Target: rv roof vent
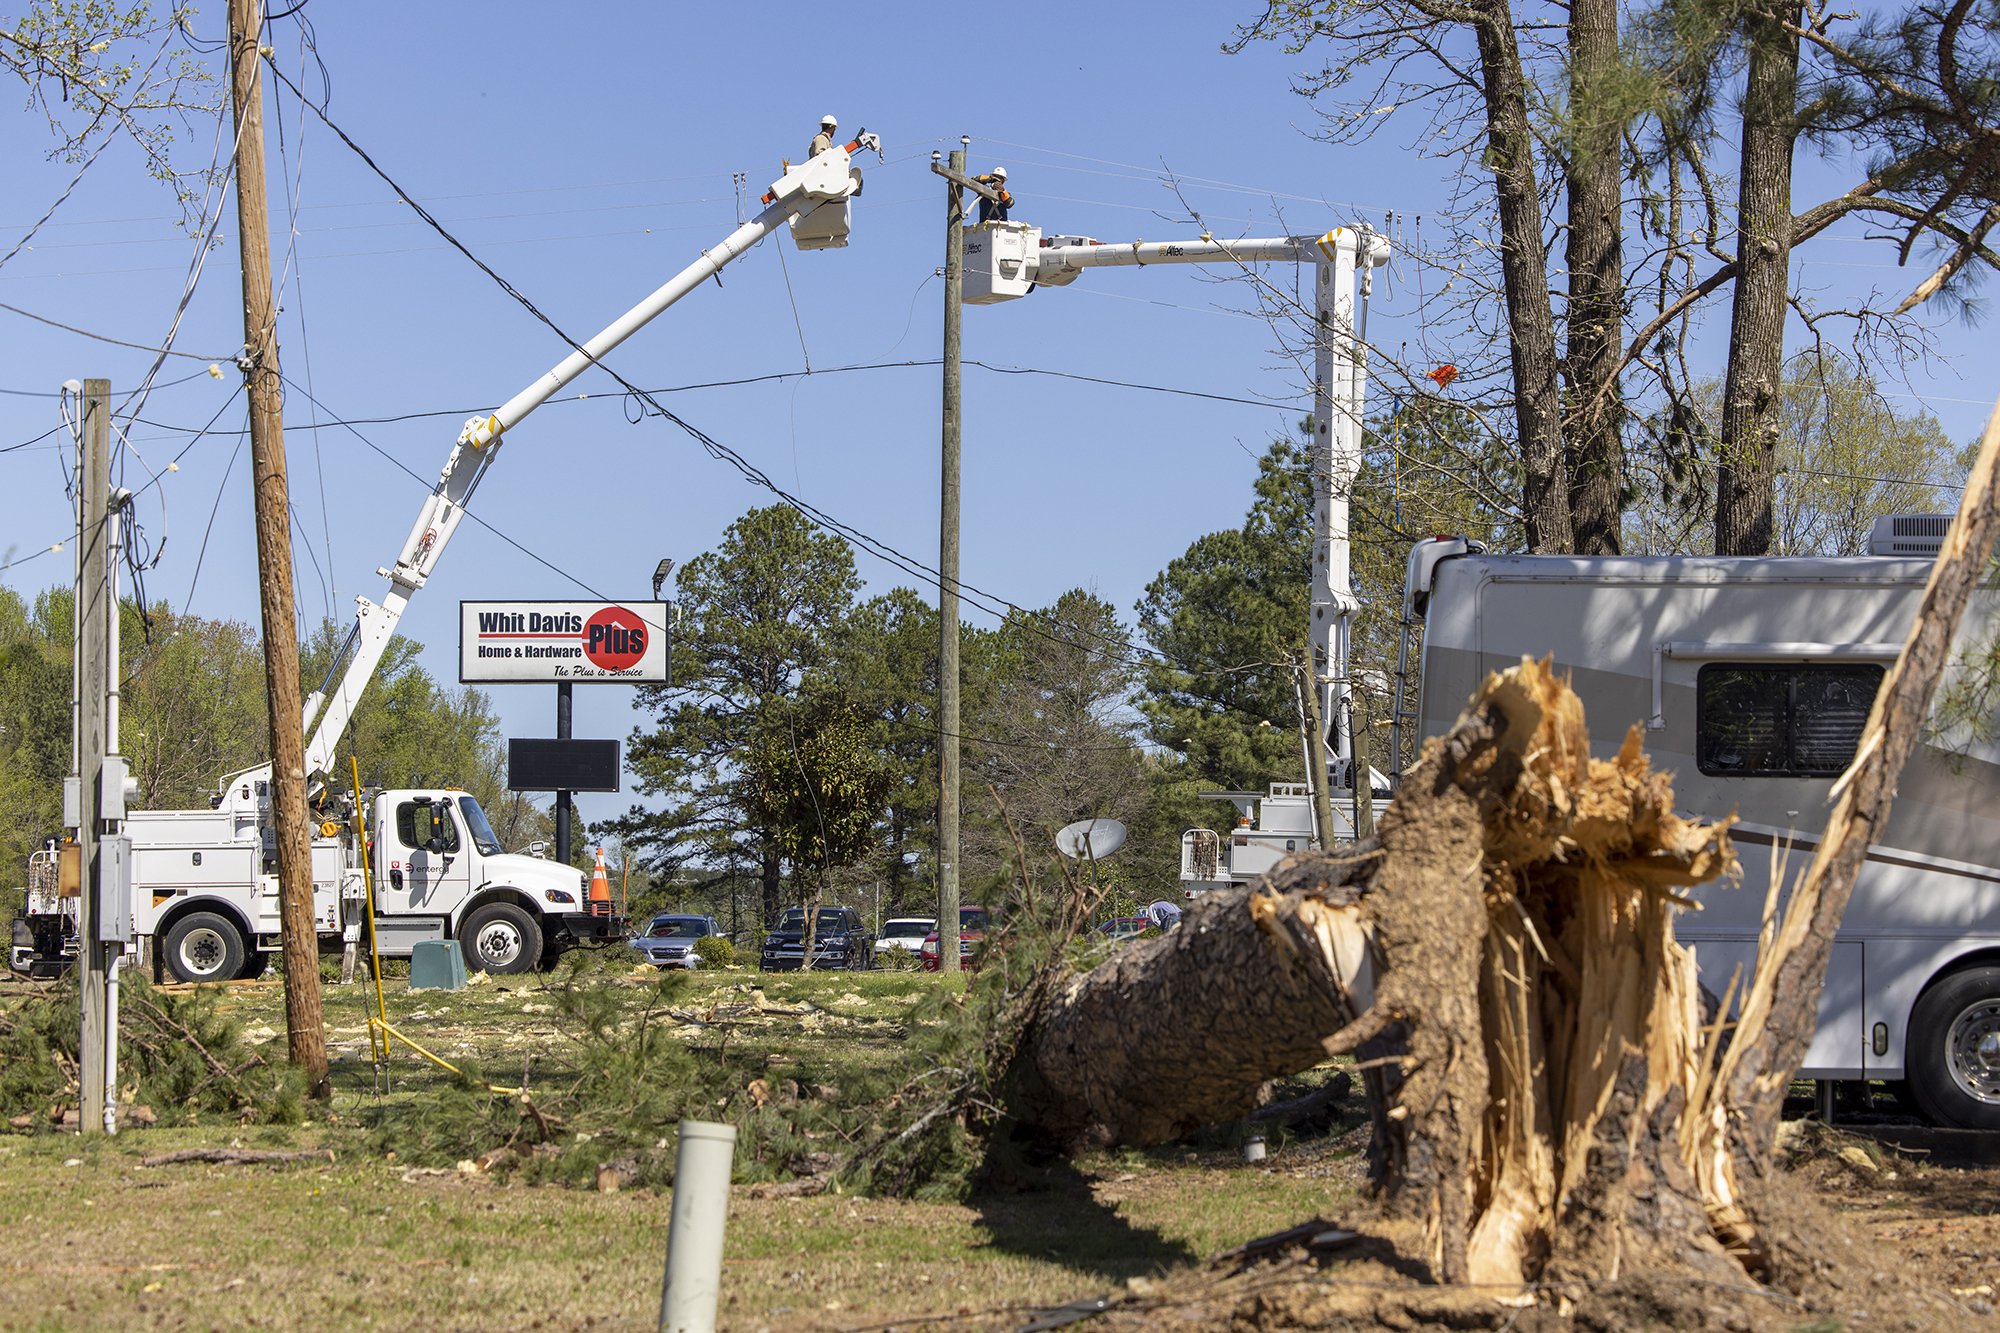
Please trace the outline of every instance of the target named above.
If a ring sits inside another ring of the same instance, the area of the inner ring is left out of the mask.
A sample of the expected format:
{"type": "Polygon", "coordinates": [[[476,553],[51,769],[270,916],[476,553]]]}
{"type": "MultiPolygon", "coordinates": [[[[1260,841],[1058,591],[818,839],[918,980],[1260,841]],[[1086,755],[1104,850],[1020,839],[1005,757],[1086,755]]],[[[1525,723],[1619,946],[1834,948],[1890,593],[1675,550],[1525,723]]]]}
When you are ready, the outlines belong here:
{"type": "Polygon", "coordinates": [[[1869,554],[1879,556],[1935,556],[1939,552],[1953,516],[1939,514],[1886,515],[1875,520],[1869,539],[1869,554]]]}

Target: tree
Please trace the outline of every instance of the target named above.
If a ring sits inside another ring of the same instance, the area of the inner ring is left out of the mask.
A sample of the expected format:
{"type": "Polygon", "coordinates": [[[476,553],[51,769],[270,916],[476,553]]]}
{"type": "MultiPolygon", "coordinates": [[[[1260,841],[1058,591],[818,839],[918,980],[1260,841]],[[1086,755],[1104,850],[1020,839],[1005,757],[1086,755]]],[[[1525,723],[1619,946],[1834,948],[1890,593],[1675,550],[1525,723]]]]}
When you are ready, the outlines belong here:
{"type": "MultiPolygon", "coordinates": [[[[1693,313],[1703,300],[1730,286],[1733,306],[1720,464],[1700,508],[1715,521],[1718,551],[1765,551],[1773,519],[1779,391],[1787,323],[1852,322],[1859,346],[1886,342],[1888,359],[1911,355],[1924,333],[1894,317],[1940,291],[1959,297],[1971,270],[2000,263],[1986,240],[2000,213],[2000,15],[1991,0],[1949,0],[1863,18],[1784,0],[1665,0],[1631,12],[1620,34],[1617,8],[1598,0],[1569,4],[1562,29],[1532,7],[1471,0],[1274,0],[1234,43],[1276,37],[1296,52],[1320,45],[1335,53],[1297,89],[1322,103],[1326,139],[1338,143],[1413,123],[1412,149],[1456,161],[1460,185],[1442,220],[1447,235],[1426,250],[1420,223],[1413,257],[1438,279],[1419,294],[1427,341],[1448,340],[1463,389],[1494,385],[1511,414],[1523,541],[1529,551],[1618,550],[1632,461],[1620,425],[1639,414],[1669,421],[1688,414],[1693,313]],[[1823,310],[1789,286],[1790,252],[1845,217],[1861,216],[1897,229],[1902,260],[1926,237],[1943,249],[1936,267],[1895,310],[1879,295],[1850,310],[1823,310]],[[1793,214],[1791,155],[1802,135],[1866,161],[1853,187],[1793,214]],[[1561,187],[1569,207],[1560,238],[1540,215],[1538,197],[1561,187]],[[1540,255],[1562,242],[1567,291],[1551,288],[1540,255]],[[1741,139],[1738,179],[1713,169],[1719,143],[1741,139]],[[1647,242],[1628,255],[1622,235],[1629,225],[1647,242]],[[1549,403],[1556,372],[1565,393],[1558,413],[1549,403]],[[1725,96],[1741,78],[1740,104],[1725,96]]],[[[1685,470],[1671,431],[1636,469],[1644,484],[1685,470]]]]}
{"type": "Polygon", "coordinates": [[[759,867],[765,917],[773,920],[782,909],[785,854],[777,828],[760,815],[759,786],[766,776],[754,767],[751,744],[779,722],[807,676],[830,661],[837,633],[851,611],[858,583],[851,548],[785,505],[752,510],[731,524],[718,548],[682,565],[675,580],[688,631],[674,643],[674,686],[641,688],[637,702],[659,718],[654,730],[634,728],[626,759],[641,793],[668,802],[660,811],[636,806],[608,826],[664,875],[688,863],[725,868],[744,855],[759,867]]]}
{"type": "MultiPolygon", "coordinates": [[[[1791,359],[1773,415],[1778,433],[1772,489],[1772,555],[1865,555],[1875,520],[1892,514],[1935,511],[1948,504],[1949,489],[1965,462],[1930,413],[1900,413],[1888,403],[1875,379],[1856,363],[1838,355],[1809,351],[1791,359]]],[[[1689,396],[1690,467],[1680,474],[1681,494],[1662,497],[1649,485],[1630,510],[1635,548],[1654,554],[1688,553],[1701,545],[1696,531],[1705,517],[1697,477],[1718,451],[1713,433],[1723,405],[1723,384],[1698,380],[1689,396]]]]}
{"type": "Polygon", "coordinates": [[[1415,256],[1447,278],[1423,314],[1463,317],[1489,346],[1504,347],[1524,539],[1530,551],[1573,550],[1577,539],[1572,500],[1583,503],[1591,548],[1617,548],[1621,468],[1615,408],[1617,359],[1603,347],[1622,307],[1619,144],[1630,112],[1622,100],[1614,18],[1600,0],[1572,7],[1569,118],[1562,126],[1537,121],[1533,110],[1551,103],[1530,77],[1533,61],[1547,58],[1537,24],[1518,19],[1506,0],[1361,0],[1356,4],[1329,4],[1324,0],[1273,0],[1263,17],[1238,31],[1237,48],[1260,37],[1283,41],[1294,53],[1322,43],[1339,53],[1297,87],[1311,99],[1353,94],[1357,104],[1326,111],[1326,138],[1338,143],[1375,133],[1393,111],[1429,105],[1432,115],[1421,150],[1457,159],[1468,180],[1490,180],[1493,186],[1462,186],[1447,218],[1454,231],[1439,251],[1415,256]],[[1538,143],[1561,141],[1570,155],[1570,355],[1558,359],[1538,143]],[[1492,254],[1498,272],[1468,271],[1465,254],[1492,254]],[[1447,298],[1459,282],[1470,282],[1470,296],[1447,298]],[[1521,53],[1524,36],[1535,44],[1532,60],[1521,53]]]}
{"type": "Polygon", "coordinates": [[[257,634],[248,624],[173,613],[165,604],[152,609],[150,639],[140,632],[136,608],[127,605],[121,641],[125,658],[121,705],[121,744],[139,786],[140,804],[155,810],[204,806],[223,776],[260,764],[267,744],[262,657],[257,634]]]}
{"type": "Polygon", "coordinates": [[[890,770],[873,747],[867,720],[846,696],[838,681],[808,677],[796,698],[771,701],[762,712],[740,762],[754,783],[749,814],[767,833],[768,844],[792,867],[795,894],[806,911],[803,958],[810,960],[818,909],[833,871],[857,861],[870,850],[890,785],[890,770]]]}
{"type": "Polygon", "coordinates": [[[1792,159],[1798,132],[1798,2],[1753,6],[1743,16],[1744,39],[1749,53],[1742,113],[1734,288],[1728,363],[1717,458],[1714,551],[1721,555],[1761,555],[1771,550],[1780,389],[1794,227],[1792,211],[1792,159]]]}
{"type": "Polygon", "coordinates": [[[198,218],[199,195],[172,162],[173,131],[218,114],[213,74],[199,62],[188,43],[193,31],[194,8],[176,3],[162,15],[146,0],[31,0],[11,22],[0,18],[0,69],[11,71],[26,89],[28,107],[43,116],[55,145],[50,156],[85,166],[122,131],[140,149],[150,174],[172,188],[189,222],[198,218]]]}
{"type": "Polygon", "coordinates": [[[1900,232],[1898,259],[1906,265],[1921,240],[1933,242],[1940,252],[1937,264],[1892,312],[1897,316],[1942,293],[1964,302],[1969,279],[2000,264],[1985,240],[2000,219],[2000,7],[1991,0],[1951,0],[1947,3],[1919,3],[1854,17],[1817,13],[1796,33],[1825,64],[1829,128],[1859,137],[1872,148],[1866,192],[1850,192],[1855,208],[1869,210],[1900,232]],[[1857,24],[1851,36],[1841,36],[1834,25],[1843,19],[1857,24]]]}
{"type": "Polygon", "coordinates": [[[1017,884],[1026,872],[1013,843],[1018,835],[1031,858],[1044,858],[1059,827],[1084,818],[1108,818],[1131,824],[1145,812],[1147,793],[1136,737],[1138,720],[1129,703],[1139,674],[1115,607],[1080,588],[1063,594],[1048,610],[1011,613],[997,634],[997,667],[989,691],[970,714],[978,733],[970,742],[969,772],[993,790],[1004,807],[1005,824],[975,796],[966,849],[967,866],[983,870],[999,885],[1017,884]]]}
{"type": "MultiPolygon", "coordinates": [[[[442,688],[417,661],[424,645],[399,635],[392,637],[349,720],[342,747],[358,759],[363,781],[374,788],[452,786],[466,789],[490,812],[507,804],[505,761],[498,720],[485,693],[471,687],[442,688]]],[[[345,632],[327,620],[300,649],[302,686],[309,692],[320,683],[339,648],[345,632]]]]}
{"type": "Polygon", "coordinates": [[[5,877],[11,885],[30,852],[60,832],[61,784],[71,765],[71,679],[72,597],[67,589],[43,592],[31,607],[12,589],[0,588],[0,856],[13,873],[5,877]]]}
{"type": "MultiPolygon", "coordinates": [[[[861,603],[843,622],[835,647],[836,673],[857,709],[869,719],[873,748],[883,761],[886,781],[882,818],[870,876],[884,882],[884,899],[891,910],[902,911],[918,897],[923,866],[935,852],[938,780],[937,738],[934,718],[939,646],[938,613],[913,590],[900,587],[861,603]]],[[[977,689],[982,634],[968,626],[961,626],[961,675],[977,689]]]]}
{"type": "Polygon", "coordinates": [[[1149,584],[1137,608],[1139,629],[1158,658],[1148,663],[1139,706],[1151,741],[1184,757],[1200,780],[1231,789],[1260,790],[1280,773],[1296,772],[1301,762],[1297,728],[1299,709],[1293,671],[1307,640],[1312,517],[1308,456],[1302,444],[1280,439],[1260,458],[1254,501],[1242,527],[1203,535],[1149,584]]]}
{"type": "Polygon", "coordinates": [[[1617,554],[1621,548],[1624,493],[1623,407],[1617,362],[1622,343],[1624,308],[1624,136],[1634,109],[1624,90],[1625,68],[1619,49],[1617,0],[1571,0],[1569,22],[1569,94],[1560,145],[1568,203],[1565,258],[1569,279],[1565,316],[1566,350],[1563,367],[1568,403],[1564,435],[1575,551],[1586,554],[1617,554]]]}

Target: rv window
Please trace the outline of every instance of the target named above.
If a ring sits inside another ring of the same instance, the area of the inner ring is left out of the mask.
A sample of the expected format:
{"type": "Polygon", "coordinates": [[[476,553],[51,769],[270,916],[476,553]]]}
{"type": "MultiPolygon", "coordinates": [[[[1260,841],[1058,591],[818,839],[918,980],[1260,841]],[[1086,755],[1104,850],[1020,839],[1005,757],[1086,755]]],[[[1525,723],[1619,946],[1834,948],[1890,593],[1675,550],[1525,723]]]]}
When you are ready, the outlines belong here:
{"type": "Polygon", "coordinates": [[[1697,765],[1702,773],[1723,776],[1838,776],[1852,759],[1884,671],[1879,665],[1780,666],[1717,664],[1702,667],[1697,678],[1697,765]]]}

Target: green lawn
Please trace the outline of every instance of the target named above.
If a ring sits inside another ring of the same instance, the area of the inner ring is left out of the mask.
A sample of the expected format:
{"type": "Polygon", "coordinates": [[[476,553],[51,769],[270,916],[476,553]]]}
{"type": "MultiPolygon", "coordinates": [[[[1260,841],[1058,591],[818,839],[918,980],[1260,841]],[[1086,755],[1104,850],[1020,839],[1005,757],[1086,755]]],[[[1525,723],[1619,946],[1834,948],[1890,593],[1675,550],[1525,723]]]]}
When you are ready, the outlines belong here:
{"type": "MultiPolygon", "coordinates": [[[[363,1015],[373,993],[359,986],[325,992],[336,1096],[327,1111],[307,1125],[168,1124],[90,1140],[46,1130],[0,1137],[0,1214],[10,1219],[0,1329],[226,1328],[651,1329],[656,1318],[671,1195],[649,1187],[600,1192],[412,1163],[370,1126],[390,1104],[420,1111],[450,1079],[406,1051],[393,1056],[386,1094],[376,1090],[363,1015]],[[142,1157],[188,1147],[331,1148],[331,1164],[141,1166],[142,1157]]],[[[724,1283],[725,1329],[855,1328],[941,1312],[1003,1310],[971,1326],[1014,1327],[1008,1312],[1103,1291],[1341,1206],[1353,1187],[1324,1149],[1276,1153],[1263,1169],[1243,1168],[1230,1153],[1127,1153],[1081,1163],[1034,1190],[960,1203],[846,1197],[764,1198],[755,1184],[738,1183],[732,1199],[724,1283]]],[[[659,991],[654,977],[607,965],[582,982],[617,994],[620,1024],[663,1023],[733,1081],[857,1087],[904,1052],[919,1027],[911,1008],[938,980],[900,973],[762,976],[748,971],[696,974],[659,991]]],[[[537,980],[501,980],[453,993],[390,988],[390,1020],[449,1059],[472,1058],[494,1079],[570,1069],[576,1051],[553,994],[537,980]]],[[[282,996],[276,986],[219,1000],[273,1058],[283,1055],[282,996]]],[[[560,1150],[587,1162],[597,1143],[571,1134],[560,1150]]],[[[733,1119],[750,1106],[732,1095],[717,1117],[733,1119]]],[[[670,1158],[673,1125],[661,1123],[656,1144],[670,1158]]]]}

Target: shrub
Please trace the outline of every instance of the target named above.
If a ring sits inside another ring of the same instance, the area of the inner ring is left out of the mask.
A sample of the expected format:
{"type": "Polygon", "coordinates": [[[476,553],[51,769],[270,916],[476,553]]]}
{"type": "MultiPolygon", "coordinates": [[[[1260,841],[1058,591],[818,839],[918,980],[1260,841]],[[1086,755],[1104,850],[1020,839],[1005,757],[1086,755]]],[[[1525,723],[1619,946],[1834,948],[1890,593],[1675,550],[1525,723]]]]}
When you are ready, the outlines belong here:
{"type": "Polygon", "coordinates": [[[736,962],[736,948],[728,937],[720,935],[708,935],[698,939],[694,946],[694,953],[704,966],[714,968],[733,966],[736,962]]]}
{"type": "MultiPolygon", "coordinates": [[[[164,1123],[194,1123],[205,1114],[228,1116],[244,1124],[295,1124],[305,1119],[304,1084],[291,1065],[267,1060],[261,1050],[244,1039],[238,1023],[220,1011],[214,995],[180,995],[156,990],[138,974],[126,973],[120,983],[121,1080],[131,1084],[129,1101],[151,1105],[164,1123]]],[[[78,1036],[77,993],[72,981],[34,989],[0,1016],[0,1116],[41,1115],[54,1105],[74,1102],[78,1036]]]]}

